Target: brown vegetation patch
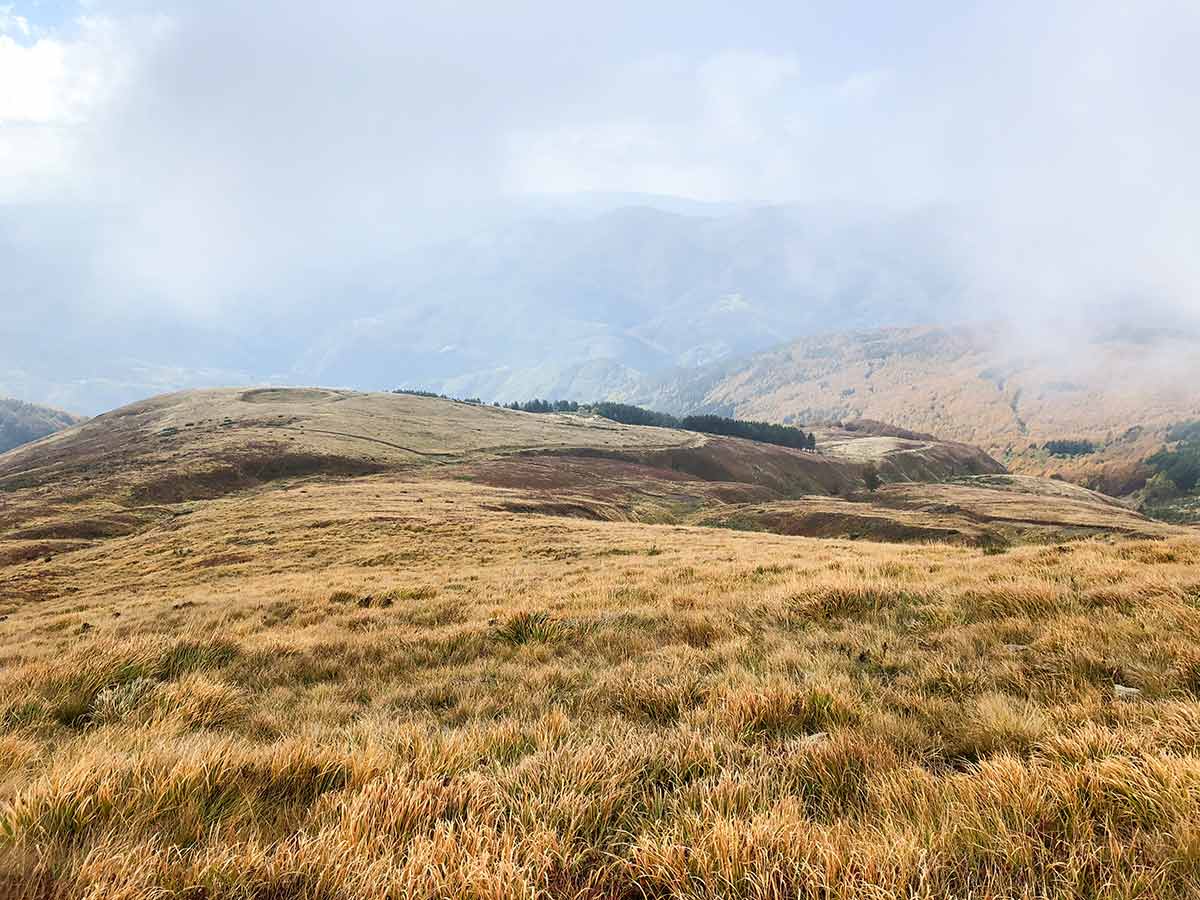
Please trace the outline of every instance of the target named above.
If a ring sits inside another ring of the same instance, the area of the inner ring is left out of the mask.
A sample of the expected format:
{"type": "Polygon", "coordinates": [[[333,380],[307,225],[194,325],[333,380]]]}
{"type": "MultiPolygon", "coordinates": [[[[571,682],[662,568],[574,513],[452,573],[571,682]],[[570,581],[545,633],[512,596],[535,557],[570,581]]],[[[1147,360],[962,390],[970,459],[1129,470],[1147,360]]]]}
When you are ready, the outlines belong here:
{"type": "Polygon", "coordinates": [[[535,514],[587,519],[595,521],[602,521],[607,518],[597,509],[582,503],[558,502],[529,502],[507,501],[495,506],[485,507],[489,509],[514,513],[535,514]]]}
{"type": "Polygon", "coordinates": [[[64,511],[60,520],[23,528],[12,533],[11,537],[17,540],[34,541],[49,540],[62,541],[76,540],[80,541],[99,540],[132,534],[147,524],[147,516],[136,513],[115,513],[98,516],[71,517],[70,512],[64,511]]]}
{"type": "Polygon", "coordinates": [[[239,398],[244,403],[266,403],[309,404],[334,400],[340,396],[337,392],[320,389],[290,388],[262,388],[243,392],[239,398]]]}
{"type": "Polygon", "coordinates": [[[320,474],[332,476],[361,476],[385,471],[387,466],[359,459],[292,452],[280,448],[273,452],[267,449],[231,457],[231,464],[205,470],[176,472],[136,484],[129,492],[130,503],[139,504],[172,504],[193,500],[212,499],[274,481],[320,474]]]}
{"type": "Polygon", "coordinates": [[[68,553],[91,546],[91,542],[84,540],[0,540],[0,566],[13,565],[37,559],[50,560],[59,555],[68,553]]]}
{"type": "Polygon", "coordinates": [[[921,524],[906,521],[894,514],[888,515],[885,509],[874,515],[853,511],[856,504],[819,500],[807,505],[802,501],[777,505],[735,507],[708,513],[696,519],[697,524],[742,530],[770,532],[783,535],[895,542],[943,541],[955,543],[976,543],[979,537],[973,533],[966,533],[954,527],[939,527],[931,523],[921,524]]]}

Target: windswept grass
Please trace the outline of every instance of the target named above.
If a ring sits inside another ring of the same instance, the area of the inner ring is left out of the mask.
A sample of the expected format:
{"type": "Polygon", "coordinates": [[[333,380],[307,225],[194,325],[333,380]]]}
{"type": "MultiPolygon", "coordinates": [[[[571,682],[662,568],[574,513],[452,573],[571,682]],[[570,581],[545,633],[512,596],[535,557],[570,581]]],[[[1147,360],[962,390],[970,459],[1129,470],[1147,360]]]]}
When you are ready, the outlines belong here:
{"type": "Polygon", "coordinates": [[[11,569],[0,584],[44,598],[15,604],[0,634],[0,897],[108,900],[295,898],[762,898],[1192,898],[1200,892],[1200,542],[1188,539],[1014,547],[999,555],[962,547],[882,545],[500,514],[467,484],[321,483],[203,507],[155,538],[128,536],[60,564],[11,569]],[[208,557],[232,535],[270,548],[231,569],[179,565],[193,551],[208,557]],[[312,529],[334,510],[346,526],[312,529]],[[1138,689],[1119,700],[1114,685],[1138,689]]]}

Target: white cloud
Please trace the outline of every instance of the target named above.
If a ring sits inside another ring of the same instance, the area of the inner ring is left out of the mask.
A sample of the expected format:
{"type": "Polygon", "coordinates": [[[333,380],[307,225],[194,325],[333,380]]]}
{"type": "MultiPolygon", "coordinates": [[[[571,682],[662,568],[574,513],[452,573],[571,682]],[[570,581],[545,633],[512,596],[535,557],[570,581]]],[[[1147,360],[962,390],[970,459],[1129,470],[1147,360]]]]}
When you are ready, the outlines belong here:
{"type": "Polygon", "coordinates": [[[12,5],[7,6],[0,6],[0,35],[8,35],[15,34],[27,38],[34,32],[27,18],[16,14],[12,5]]]}
{"type": "Polygon", "coordinates": [[[77,73],[69,71],[66,60],[67,47],[60,41],[43,38],[27,47],[6,34],[0,34],[0,124],[68,122],[76,115],[81,99],[75,89],[77,73]]]}
{"type": "Polygon", "coordinates": [[[879,68],[847,72],[816,81],[800,56],[739,50],[721,51],[695,61],[667,56],[631,63],[616,71],[600,96],[586,98],[561,121],[511,134],[506,146],[508,180],[512,190],[538,192],[616,191],[682,195],[694,199],[763,204],[798,203],[842,210],[849,198],[855,208],[902,209],[930,202],[929,180],[920,161],[904,180],[891,177],[905,153],[894,144],[886,149],[870,131],[891,86],[892,74],[879,68]]]}
{"type": "Polygon", "coordinates": [[[30,25],[29,21],[9,11],[0,11],[0,202],[35,202],[63,189],[66,184],[82,179],[86,183],[94,173],[86,171],[87,161],[79,158],[80,143],[90,122],[103,115],[106,104],[122,90],[132,76],[137,59],[136,24],[99,16],[82,17],[73,22],[68,35],[49,34],[30,25]]]}
{"type": "Polygon", "coordinates": [[[1154,297],[1157,303],[1200,316],[1200,262],[1192,249],[1200,244],[1200,173],[1194,163],[1200,127],[1192,108],[1200,79],[1194,48],[1200,37],[1200,6],[1167,1],[1131,6],[1115,3],[1020,5],[1010,9],[972,9],[954,25],[938,22],[909,47],[883,46],[867,57],[813,61],[802,46],[793,52],[729,50],[652,67],[636,62],[617,69],[603,93],[582,98],[558,121],[528,127],[507,146],[510,182],[525,190],[678,192],[700,199],[799,204],[819,215],[866,223],[899,214],[938,210],[957,225],[951,244],[971,286],[962,301],[1033,316],[1066,309],[1080,319],[1115,296],[1154,297]]]}

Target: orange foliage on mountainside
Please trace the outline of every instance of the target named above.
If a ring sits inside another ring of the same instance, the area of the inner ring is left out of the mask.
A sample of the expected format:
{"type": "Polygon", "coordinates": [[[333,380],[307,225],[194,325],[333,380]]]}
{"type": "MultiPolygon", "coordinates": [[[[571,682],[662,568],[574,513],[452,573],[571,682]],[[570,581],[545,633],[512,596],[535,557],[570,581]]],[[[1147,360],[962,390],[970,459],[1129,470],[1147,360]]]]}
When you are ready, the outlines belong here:
{"type": "Polygon", "coordinates": [[[1021,473],[1059,476],[1122,494],[1137,490],[1145,476],[1136,464],[1160,446],[1167,425],[1200,417],[1200,394],[1193,388],[1200,373],[1200,337],[1167,333],[1113,336],[1065,346],[1025,340],[998,327],[949,329],[923,326],[811,337],[715,370],[664,381],[634,399],[663,409],[716,408],[741,418],[803,423],[867,418],[980,446],[1021,473]],[[1100,454],[1076,461],[1052,458],[1041,449],[1046,440],[1083,437],[1102,445],[1100,454]]]}

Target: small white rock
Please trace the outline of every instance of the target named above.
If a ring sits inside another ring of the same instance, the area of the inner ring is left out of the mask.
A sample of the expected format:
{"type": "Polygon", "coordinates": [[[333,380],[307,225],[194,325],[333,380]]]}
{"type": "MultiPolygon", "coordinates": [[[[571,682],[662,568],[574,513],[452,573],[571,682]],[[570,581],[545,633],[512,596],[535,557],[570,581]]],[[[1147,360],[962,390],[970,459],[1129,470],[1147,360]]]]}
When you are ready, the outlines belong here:
{"type": "Polygon", "coordinates": [[[1117,700],[1131,700],[1136,699],[1141,696],[1142,691],[1137,688],[1114,683],[1113,687],[1114,691],[1114,695],[1117,700]]]}

